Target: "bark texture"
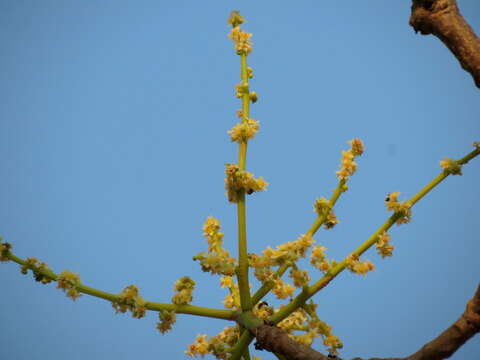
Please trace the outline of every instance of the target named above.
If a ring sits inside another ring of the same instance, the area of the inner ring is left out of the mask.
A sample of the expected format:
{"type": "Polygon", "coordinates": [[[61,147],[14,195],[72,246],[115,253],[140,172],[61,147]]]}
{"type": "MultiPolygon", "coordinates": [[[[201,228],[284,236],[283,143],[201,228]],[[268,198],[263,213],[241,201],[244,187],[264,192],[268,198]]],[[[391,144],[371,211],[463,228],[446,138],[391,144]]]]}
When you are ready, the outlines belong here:
{"type": "MultiPolygon", "coordinates": [[[[480,285],[479,285],[472,299],[468,301],[467,305],[465,310],[458,320],[445,330],[439,336],[423,346],[420,350],[405,358],[371,358],[368,360],[440,360],[448,358],[468,340],[480,331],[480,285]]],[[[293,340],[280,328],[266,324],[262,324],[251,331],[257,340],[255,347],[260,350],[265,350],[282,355],[288,360],[331,360],[333,359],[320,353],[305,345],[299,343],[293,340]]],[[[352,360],[363,360],[360,358],[356,358],[352,360]]]]}
{"type": "Polygon", "coordinates": [[[414,28],[415,32],[419,32],[424,35],[432,34],[438,37],[450,50],[458,60],[462,68],[471,74],[476,85],[480,89],[480,40],[466,21],[461,14],[457,5],[456,0],[412,0],[411,15],[409,23],[414,28]]]}

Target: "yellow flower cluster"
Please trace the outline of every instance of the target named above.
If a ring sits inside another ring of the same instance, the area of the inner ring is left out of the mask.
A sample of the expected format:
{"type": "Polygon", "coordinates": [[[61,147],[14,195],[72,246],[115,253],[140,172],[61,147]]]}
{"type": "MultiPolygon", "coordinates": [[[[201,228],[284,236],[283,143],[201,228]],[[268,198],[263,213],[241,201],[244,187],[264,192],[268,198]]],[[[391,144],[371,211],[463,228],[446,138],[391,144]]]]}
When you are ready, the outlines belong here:
{"type": "Polygon", "coordinates": [[[253,34],[245,32],[241,30],[239,24],[233,28],[228,36],[235,44],[235,49],[238,55],[242,55],[243,54],[248,56],[251,52],[253,50],[251,41],[250,40],[253,34]]]}
{"type": "Polygon", "coordinates": [[[343,347],[343,343],[341,341],[337,336],[333,335],[328,335],[330,336],[326,336],[323,340],[324,345],[329,348],[329,350],[330,354],[335,355],[337,354],[337,349],[338,349],[343,347]]]}
{"type": "Polygon", "coordinates": [[[376,245],[377,250],[378,254],[382,256],[382,258],[388,257],[392,256],[394,247],[390,242],[390,235],[386,232],[384,232],[378,236],[378,239],[376,245]]]}
{"type": "Polygon", "coordinates": [[[354,273],[364,275],[368,272],[376,269],[373,263],[368,260],[363,262],[359,261],[358,255],[351,253],[346,259],[346,265],[349,270],[354,273]]]}
{"type": "Polygon", "coordinates": [[[353,175],[357,168],[357,164],[354,160],[355,157],[361,155],[364,150],[363,142],[359,139],[355,138],[357,139],[352,139],[349,143],[352,148],[346,151],[342,151],[342,158],[340,168],[340,170],[336,172],[337,176],[340,180],[347,180],[349,176],[353,175]]]}
{"type": "Polygon", "coordinates": [[[335,225],[339,223],[339,221],[333,211],[331,211],[327,216],[325,222],[324,221],[324,226],[326,229],[330,229],[334,227],[335,225]]]}
{"type": "Polygon", "coordinates": [[[235,125],[232,129],[228,131],[232,142],[245,142],[254,137],[258,131],[260,127],[259,122],[253,119],[249,119],[245,122],[242,122],[235,125]]]}
{"type": "Polygon", "coordinates": [[[293,283],[295,287],[300,288],[308,285],[308,283],[311,279],[307,271],[303,270],[301,270],[295,267],[290,270],[289,276],[293,279],[293,283]]]}
{"type": "Polygon", "coordinates": [[[207,340],[207,335],[197,335],[195,343],[191,344],[185,352],[188,356],[194,357],[199,356],[203,357],[208,354],[212,354],[218,359],[227,359],[229,355],[229,351],[238,341],[240,333],[239,328],[236,324],[235,326],[224,328],[220,333],[213,337],[207,340]]]}
{"type": "Polygon", "coordinates": [[[204,230],[203,234],[207,239],[209,246],[208,253],[201,252],[194,256],[193,260],[201,262],[200,263],[203,272],[211,272],[212,274],[235,275],[236,260],[232,258],[227,250],[222,247],[223,243],[223,233],[220,232],[220,222],[213,217],[208,217],[204,225],[203,230],[204,230]]]}
{"type": "Polygon", "coordinates": [[[173,311],[164,310],[160,310],[159,313],[159,320],[160,320],[157,324],[156,328],[163,334],[168,331],[171,330],[173,325],[176,321],[176,313],[173,311]]]}
{"type": "Polygon", "coordinates": [[[330,263],[326,258],[326,256],[325,251],[328,249],[322,246],[314,246],[311,253],[310,260],[311,265],[312,265],[317,268],[321,271],[325,273],[326,273],[337,263],[330,263]]]}
{"type": "Polygon", "coordinates": [[[322,215],[326,216],[331,210],[332,208],[331,202],[324,197],[322,197],[320,198],[315,200],[314,206],[314,210],[318,215],[322,215]]]}
{"type": "Polygon", "coordinates": [[[248,255],[249,267],[255,268],[254,273],[255,277],[262,283],[272,280],[272,277],[274,273],[271,267],[275,263],[272,259],[266,256],[261,256],[251,253],[248,255]]]}
{"type": "Polygon", "coordinates": [[[199,355],[203,357],[209,352],[208,350],[209,344],[207,340],[207,335],[205,334],[201,334],[196,337],[195,343],[191,344],[188,346],[188,350],[184,351],[186,354],[192,357],[199,355]]]}
{"type": "Polygon", "coordinates": [[[275,251],[269,247],[263,251],[263,255],[271,259],[275,265],[282,265],[284,262],[289,261],[293,262],[298,260],[300,258],[305,257],[307,250],[311,247],[315,240],[309,235],[301,235],[297,240],[288,242],[277,246],[275,251]]]}
{"type": "Polygon", "coordinates": [[[355,138],[351,140],[350,139],[349,143],[351,146],[351,152],[354,154],[352,155],[358,156],[362,155],[364,151],[364,145],[362,141],[358,138],[355,138]]]}
{"type": "Polygon", "coordinates": [[[248,94],[249,94],[249,88],[248,83],[240,83],[235,85],[235,96],[238,98],[242,98],[243,95],[248,94]]]}
{"type": "Polygon", "coordinates": [[[227,192],[227,196],[229,201],[234,203],[238,201],[239,192],[243,190],[249,195],[253,193],[265,190],[268,184],[262,177],[255,179],[253,174],[249,172],[240,170],[237,164],[230,164],[226,163],[226,172],[225,185],[227,192]]]}
{"type": "Polygon", "coordinates": [[[134,285],[126,286],[118,296],[119,297],[118,301],[112,302],[112,306],[117,312],[124,313],[128,310],[132,313],[132,317],[137,318],[141,318],[145,316],[146,310],[145,304],[146,304],[145,300],[140,296],[138,287],[134,285]]]}
{"type": "Polygon", "coordinates": [[[237,10],[232,10],[229,17],[227,20],[227,24],[232,25],[232,27],[235,27],[241,25],[245,21],[243,17],[241,16],[239,11],[237,10]]]}
{"type": "Polygon", "coordinates": [[[440,165],[443,170],[449,174],[454,175],[462,175],[462,166],[456,161],[447,157],[440,161],[440,165]]]}
{"type": "Polygon", "coordinates": [[[33,257],[30,257],[26,259],[26,263],[25,264],[21,266],[21,273],[23,274],[27,274],[29,268],[30,269],[31,269],[35,280],[42,283],[43,284],[47,284],[53,281],[50,278],[46,276],[41,273],[42,270],[50,270],[47,264],[46,263],[42,263],[37,259],[33,257]]]}
{"type": "Polygon", "coordinates": [[[307,319],[308,321],[307,315],[303,309],[299,309],[299,310],[293,312],[287,317],[276,325],[286,332],[290,334],[295,330],[296,330],[305,326],[306,324],[307,319]]]}
{"type": "Polygon", "coordinates": [[[219,220],[209,215],[206,220],[203,227],[203,234],[206,238],[209,246],[209,252],[216,251],[222,247],[224,234],[219,231],[221,226],[219,220]]]}
{"type": "Polygon", "coordinates": [[[230,292],[230,294],[225,297],[222,303],[226,308],[230,308],[240,309],[240,295],[238,285],[234,283],[233,277],[229,276],[225,276],[220,279],[220,283],[222,288],[228,288],[230,292]]]}
{"type": "Polygon", "coordinates": [[[275,279],[274,282],[274,286],[272,290],[272,291],[276,296],[279,299],[285,299],[291,296],[295,290],[295,287],[287,283],[281,279],[275,279]]]}
{"type": "Polygon", "coordinates": [[[192,279],[187,276],[184,276],[175,282],[174,290],[176,291],[175,295],[172,298],[172,302],[177,305],[182,305],[190,303],[192,300],[192,294],[195,287],[195,283],[192,279]]]}
{"type": "Polygon", "coordinates": [[[0,236],[0,262],[6,262],[10,260],[9,256],[11,253],[12,245],[9,243],[3,243],[2,240],[3,240],[0,236]]]}
{"type": "Polygon", "coordinates": [[[269,317],[274,314],[274,309],[271,307],[265,302],[260,302],[253,307],[253,314],[257,317],[263,320],[265,320],[269,317]]]}
{"type": "Polygon", "coordinates": [[[66,292],[66,296],[72,298],[70,299],[75,300],[82,295],[80,293],[77,289],[77,286],[80,285],[80,279],[78,274],[65,270],[58,276],[57,281],[57,287],[65,292],[66,292]]]}
{"type": "Polygon", "coordinates": [[[405,224],[411,221],[412,212],[411,211],[411,205],[408,201],[406,202],[399,202],[398,199],[399,192],[395,192],[388,194],[385,200],[386,205],[388,210],[392,211],[400,216],[398,220],[396,221],[397,225],[405,224]]]}

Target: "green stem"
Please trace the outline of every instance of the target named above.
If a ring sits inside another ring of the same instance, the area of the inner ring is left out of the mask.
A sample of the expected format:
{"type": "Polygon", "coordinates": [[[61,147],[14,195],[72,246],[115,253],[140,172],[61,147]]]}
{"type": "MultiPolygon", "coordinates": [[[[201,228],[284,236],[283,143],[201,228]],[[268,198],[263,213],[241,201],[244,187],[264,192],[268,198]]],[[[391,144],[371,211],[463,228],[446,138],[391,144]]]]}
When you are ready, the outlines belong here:
{"type": "MultiPolygon", "coordinates": [[[[178,305],[153,302],[147,301],[145,305],[146,309],[154,311],[168,310],[180,313],[206,317],[229,320],[235,320],[236,312],[227,310],[209,308],[191,305],[178,305]]],[[[75,287],[79,292],[99,298],[101,298],[113,302],[117,302],[121,299],[118,295],[110,293],[81,284],[75,287]]],[[[57,281],[59,276],[49,269],[37,268],[32,267],[34,271],[43,275],[53,281],[57,281]]],[[[9,259],[21,265],[27,265],[26,261],[16,256],[12,253],[8,254],[9,259]]]]}
{"type": "Polygon", "coordinates": [[[244,353],[245,350],[251,342],[253,340],[254,336],[248,331],[244,331],[236,345],[233,348],[231,352],[231,356],[227,359],[232,360],[240,360],[240,359],[244,353]]]}
{"type": "MultiPolygon", "coordinates": [[[[249,283],[248,263],[247,244],[246,221],[246,209],[245,192],[242,190],[238,197],[237,206],[238,236],[238,248],[239,264],[237,274],[239,288],[241,307],[243,311],[247,311],[252,308],[252,304],[249,283]]],[[[239,153],[238,166],[241,171],[245,170],[246,165],[247,143],[242,141],[239,145],[239,153]]],[[[247,123],[249,116],[249,96],[248,91],[244,91],[242,98],[242,121],[247,123]]],[[[242,53],[241,58],[241,77],[242,85],[246,85],[248,88],[248,77],[246,55],[242,53]]]]}
{"type": "MultiPolygon", "coordinates": [[[[288,304],[282,308],[268,319],[275,323],[280,322],[305,303],[308,299],[312,297],[323,288],[340,273],[346,268],[347,262],[346,264],[347,257],[334,267],[324,276],[314,284],[302,292],[288,304]]],[[[395,213],[383,224],[363,243],[352,253],[358,256],[362,254],[378,241],[378,236],[389,229],[399,218],[402,215],[395,213]]],[[[408,201],[412,206],[422,198],[430,191],[434,188],[450,174],[444,171],[443,171],[408,201]]],[[[480,154],[480,149],[475,149],[457,162],[462,165],[480,154]]]]}

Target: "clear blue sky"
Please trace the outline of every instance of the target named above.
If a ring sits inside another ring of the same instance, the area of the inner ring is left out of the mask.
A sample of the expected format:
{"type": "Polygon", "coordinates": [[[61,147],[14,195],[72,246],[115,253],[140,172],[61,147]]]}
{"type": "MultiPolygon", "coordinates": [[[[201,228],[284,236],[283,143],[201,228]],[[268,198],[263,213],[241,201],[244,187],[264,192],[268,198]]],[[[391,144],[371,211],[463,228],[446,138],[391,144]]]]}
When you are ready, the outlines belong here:
{"type": "MultiPolygon", "coordinates": [[[[0,2],[1,44],[0,121],[0,232],[20,257],[36,256],[58,272],[68,269],[79,273],[84,283],[116,294],[126,285],[137,284],[148,301],[170,302],[174,280],[187,274],[198,282],[193,304],[220,308],[225,292],[218,285],[218,279],[202,272],[190,257],[207,247],[201,233],[202,223],[209,214],[222,220],[227,247],[235,253],[235,207],[227,203],[223,185],[224,163],[237,161],[237,148],[226,135],[235,122],[239,102],[234,96],[234,84],[238,82],[239,60],[227,35],[226,17],[236,8],[248,19],[244,29],[253,33],[254,50],[248,61],[256,73],[251,85],[261,100],[252,107],[252,117],[261,122],[261,131],[249,147],[247,167],[271,183],[268,191],[248,198],[249,252],[294,239],[306,232],[314,219],[312,208],[315,198],[330,195],[337,182],[334,174],[347,141],[355,136],[363,139],[367,148],[347,193],[338,201],[337,214],[341,222],[333,231],[320,231],[315,239],[329,249],[329,256],[340,260],[365,239],[389,216],[382,201],[389,191],[401,191],[401,199],[409,198],[440,172],[439,162],[445,155],[456,159],[471,151],[473,141],[480,141],[479,90],[438,38],[416,35],[408,25],[410,1],[302,1],[297,3],[272,1],[61,1],[5,0],[0,2]]],[[[480,158],[465,167],[463,176],[450,177],[414,208],[412,223],[391,229],[394,258],[382,260],[373,249],[365,254],[378,268],[365,278],[344,272],[317,297],[321,317],[331,324],[346,345],[341,357],[406,356],[458,319],[480,280],[478,217],[480,158]]],[[[183,351],[199,332],[214,335],[226,325],[223,321],[180,316],[173,331],[163,336],[155,330],[156,312],[140,320],[116,314],[108,302],[83,295],[75,304],[52,285],[43,286],[20,274],[17,266],[11,263],[0,265],[0,359],[186,359],[183,351]]],[[[476,0],[458,1],[469,23],[480,34],[480,6],[476,0]]],[[[452,359],[475,360],[480,352],[478,336],[465,345],[452,359]]]]}

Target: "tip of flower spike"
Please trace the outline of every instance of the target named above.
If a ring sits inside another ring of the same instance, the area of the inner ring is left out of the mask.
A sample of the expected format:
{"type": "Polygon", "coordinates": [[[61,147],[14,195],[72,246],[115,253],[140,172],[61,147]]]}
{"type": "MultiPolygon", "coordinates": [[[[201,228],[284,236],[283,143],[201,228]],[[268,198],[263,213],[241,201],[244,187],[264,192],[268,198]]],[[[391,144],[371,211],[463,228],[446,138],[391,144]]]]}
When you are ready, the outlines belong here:
{"type": "Polygon", "coordinates": [[[234,10],[232,11],[231,11],[230,15],[227,21],[227,24],[232,25],[232,27],[236,27],[245,22],[245,19],[241,16],[239,11],[238,10],[234,10]]]}

